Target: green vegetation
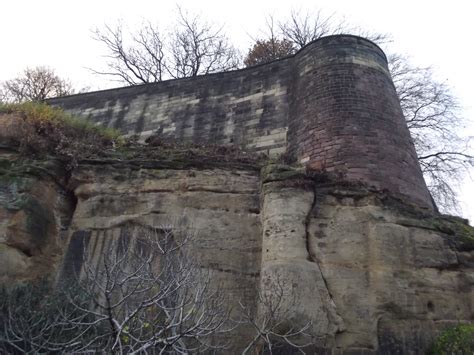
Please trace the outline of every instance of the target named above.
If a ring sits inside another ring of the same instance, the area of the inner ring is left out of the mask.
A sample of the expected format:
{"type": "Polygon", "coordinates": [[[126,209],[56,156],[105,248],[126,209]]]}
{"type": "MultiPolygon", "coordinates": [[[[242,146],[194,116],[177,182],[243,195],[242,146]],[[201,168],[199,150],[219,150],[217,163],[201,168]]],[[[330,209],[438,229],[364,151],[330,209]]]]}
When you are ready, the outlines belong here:
{"type": "Polygon", "coordinates": [[[35,122],[38,124],[54,124],[60,126],[73,128],[79,132],[87,132],[97,134],[111,140],[119,140],[120,133],[117,130],[96,125],[86,120],[74,116],[65,112],[61,108],[52,107],[46,104],[34,102],[25,102],[23,103],[0,103],[0,113],[18,113],[22,115],[24,119],[35,122]]]}
{"type": "MultiPolygon", "coordinates": [[[[0,104],[0,114],[11,114],[13,118],[18,120],[19,124],[15,126],[12,137],[8,137],[24,156],[33,162],[42,160],[45,164],[55,158],[67,163],[67,167],[70,171],[82,160],[101,160],[113,163],[130,163],[136,167],[156,166],[169,166],[179,168],[185,168],[191,166],[207,166],[248,167],[258,169],[262,160],[267,157],[256,154],[248,154],[237,148],[211,145],[204,146],[200,145],[164,142],[157,136],[150,136],[146,142],[138,142],[138,137],[122,137],[118,131],[93,124],[84,119],[78,118],[66,113],[63,110],[39,103],[28,102],[20,104],[0,104]]],[[[35,165],[32,169],[36,172],[40,172],[41,168],[35,165]]],[[[21,168],[19,174],[29,173],[21,168]]],[[[7,168],[5,172],[11,176],[7,168]]],[[[3,168],[0,164],[0,174],[3,168]]]]}
{"type": "MultiPolygon", "coordinates": [[[[426,215],[415,216],[418,218],[399,219],[398,223],[403,226],[420,228],[443,233],[450,242],[453,243],[457,250],[462,251],[470,251],[474,250],[474,228],[468,224],[468,221],[456,216],[440,215],[433,215],[430,214],[426,215]]],[[[409,211],[407,208],[404,212],[409,211]]]]}
{"type": "Polygon", "coordinates": [[[449,328],[442,332],[436,340],[431,350],[431,354],[436,355],[452,354],[467,355],[474,354],[474,324],[461,324],[449,328]]]}
{"type": "Polygon", "coordinates": [[[470,251],[474,250],[474,227],[470,226],[467,221],[461,218],[454,216],[450,216],[444,215],[434,221],[434,226],[440,231],[445,233],[456,237],[455,240],[456,241],[458,250],[463,251],[470,251]]]}
{"type": "Polygon", "coordinates": [[[59,109],[40,103],[26,102],[19,104],[0,104],[0,114],[12,114],[17,115],[20,121],[18,134],[16,139],[22,153],[41,155],[51,154],[66,160],[69,168],[74,167],[79,159],[90,156],[109,148],[122,144],[120,133],[114,130],[95,125],[83,119],[77,118],[59,109]]]}
{"type": "Polygon", "coordinates": [[[293,179],[304,179],[308,177],[306,171],[303,167],[295,167],[287,165],[281,164],[268,164],[262,168],[261,173],[263,183],[264,182],[279,181],[293,179]]]}
{"type": "Polygon", "coordinates": [[[22,183],[22,187],[30,177],[47,176],[51,176],[60,178],[62,173],[60,166],[54,159],[48,159],[44,160],[23,158],[23,159],[18,158],[14,160],[8,159],[0,159],[0,183],[5,183],[9,186],[16,183],[22,183]]]}

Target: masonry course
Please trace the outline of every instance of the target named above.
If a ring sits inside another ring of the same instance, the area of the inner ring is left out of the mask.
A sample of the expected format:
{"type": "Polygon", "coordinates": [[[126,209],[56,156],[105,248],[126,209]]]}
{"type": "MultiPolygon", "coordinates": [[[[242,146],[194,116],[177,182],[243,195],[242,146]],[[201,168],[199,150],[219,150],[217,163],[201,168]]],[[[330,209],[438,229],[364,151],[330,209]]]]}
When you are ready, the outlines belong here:
{"type": "Polygon", "coordinates": [[[126,135],[138,134],[143,139],[157,133],[163,141],[186,142],[203,145],[210,144],[235,146],[247,151],[261,152],[274,156],[285,153],[295,161],[306,165],[312,169],[340,173],[346,180],[359,181],[406,198],[416,204],[432,210],[433,205],[419,166],[416,154],[387,65],[386,56],[378,46],[363,38],[347,35],[324,37],[309,44],[293,56],[247,69],[81,94],[48,100],[53,105],[102,125],[119,129],[126,135]]]}

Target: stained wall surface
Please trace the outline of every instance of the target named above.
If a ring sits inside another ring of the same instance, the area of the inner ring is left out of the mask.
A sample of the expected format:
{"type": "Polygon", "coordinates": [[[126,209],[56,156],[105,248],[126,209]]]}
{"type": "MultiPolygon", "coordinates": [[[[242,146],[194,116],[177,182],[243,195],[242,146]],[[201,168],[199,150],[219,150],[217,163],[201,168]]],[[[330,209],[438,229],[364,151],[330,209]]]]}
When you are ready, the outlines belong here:
{"type": "Polygon", "coordinates": [[[290,144],[289,149],[303,162],[316,169],[343,172],[346,179],[363,181],[380,189],[386,189],[404,195],[409,195],[413,201],[430,206],[431,202],[418,162],[416,154],[387,65],[386,57],[380,49],[370,42],[354,37],[336,36],[327,38],[303,49],[295,59],[297,69],[295,94],[292,102],[289,131],[290,144]]]}
{"type": "Polygon", "coordinates": [[[152,84],[88,93],[50,100],[50,104],[60,106],[70,112],[106,126],[118,129],[127,135],[140,134],[143,139],[154,133],[158,133],[164,140],[202,144],[233,145],[246,149],[278,154],[286,150],[287,131],[289,110],[288,82],[291,76],[291,58],[250,69],[168,81],[152,84]]]}
{"type": "MultiPolygon", "coordinates": [[[[162,147],[141,146],[81,161],[70,171],[55,157],[24,156],[18,152],[18,145],[11,144],[12,138],[22,136],[18,116],[0,114],[0,286],[53,277],[75,279],[84,269],[84,261],[101,266],[104,256],[119,249],[120,241],[126,239],[129,225],[143,227],[147,230],[170,230],[193,235],[192,243],[186,245],[197,265],[211,275],[211,287],[222,290],[237,318],[241,301],[252,314],[265,314],[264,304],[257,302],[259,295],[277,295],[285,329],[306,327],[317,348],[306,353],[357,354],[425,354],[437,336],[450,325],[474,322],[474,229],[459,218],[444,216],[404,202],[389,193],[357,184],[350,184],[298,167],[267,163],[242,158],[225,160],[223,155],[163,154],[162,147]],[[155,148],[155,155],[145,155],[155,148]]],[[[226,353],[239,355],[255,335],[255,328],[245,326],[228,335],[230,346],[226,353]]]]}
{"type": "Polygon", "coordinates": [[[359,181],[407,197],[417,205],[434,208],[419,166],[414,148],[387,65],[386,57],[379,47],[367,40],[356,36],[341,35],[325,37],[309,44],[293,56],[248,69],[90,93],[49,100],[50,104],[59,106],[70,112],[106,126],[119,129],[125,134],[139,134],[144,138],[154,133],[164,140],[202,144],[232,145],[250,151],[262,152],[271,155],[286,153],[295,160],[314,169],[339,172],[348,180],[359,181]]]}
{"type": "MultiPolygon", "coordinates": [[[[256,301],[259,294],[279,294],[275,279],[287,291],[280,298],[284,324],[298,329],[308,324],[307,332],[312,335],[318,350],[306,353],[357,354],[424,354],[442,330],[451,325],[474,322],[474,253],[471,228],[458,219],[445,217],[406,205],[402,207],[383,194],[358,187],[316,182],[302,172],[293,175],[280,171],[261,174],[255,168],[230,166],[166,167],[158,161],[147,162],[107,160],[83,162],[65,179],[54,181],[61,171],[44,161],[22,160],[10,152],[0,151],[0,168],[7,167],[9,172],[0,178],[0,247],[1,285],[50,276],[61,270],[62,277],[75,278],[84,268],[83,252],[87,251],[89,265],[101,265],[105,254],[116,250],[128,224],[157,229],[169,229],[194,235],[193,243],[188,245],[197,264],[212,275],[212,284],[226,295],[237,317],[240,302],[255,314],[263,312],[256,301]]],[[[239,354],[255,335],[254,327],[238,327],[231,335],[229,354],[239,354]]]]}

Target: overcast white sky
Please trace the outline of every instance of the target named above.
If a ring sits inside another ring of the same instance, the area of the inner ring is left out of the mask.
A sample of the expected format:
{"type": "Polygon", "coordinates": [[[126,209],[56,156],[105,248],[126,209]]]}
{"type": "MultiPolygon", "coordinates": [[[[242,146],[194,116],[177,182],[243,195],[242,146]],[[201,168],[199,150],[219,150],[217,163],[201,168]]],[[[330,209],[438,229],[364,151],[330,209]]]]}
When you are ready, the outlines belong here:
{"type": "MultiPolygon", "coordinates": [[[[389,33],[393,36],[392,50],[410,55],[414,64],[433,67],[439,80],[446,80],[452,87],[464,108],[465,116],[474,121],[474,92],[471,88],[474,83],[472,37],[474,33],[472,2],[460,0],[452,1],[400,0],[396,1],[364,0],[281,1],[276,0],[264,1],[210,1],[206,0],[190,1],[177,1],[185,9],[199,13],[211,20],[224,25],[226,32],[235,44],[246,51],[251,41],[249,34],[256,35],[264,20],[265,15],[270,13],[278,18],[290,13],[292,8],[308,10],[321,9],[328,14],[334,13],[354,25],[371,31],[389,33]]],[[[0,43],[2,49],[0,59],[0,81],[14,77],[28,66],[47,65],[55,69],[60,76],[69,78],[78,87],[88,86],[93,89],[118,86],[94,75],[86,68],[100,68],[103,63],[103,47],[92,39],[91,30],[106,23],[111,25],[121,18],[125,23],[136,24],[145,19],[165,25],[176,16],[176,1],[114,0],[84,0],[80,1],[48,0],[4,0],[1,5],[0,20],[0,43]]],[[[463,216],[474,222],[474,182],[467,177],[462,187],[463,216]]],[[[464,129],[464,135],[474,136],[474,123],[464,129]]]]}

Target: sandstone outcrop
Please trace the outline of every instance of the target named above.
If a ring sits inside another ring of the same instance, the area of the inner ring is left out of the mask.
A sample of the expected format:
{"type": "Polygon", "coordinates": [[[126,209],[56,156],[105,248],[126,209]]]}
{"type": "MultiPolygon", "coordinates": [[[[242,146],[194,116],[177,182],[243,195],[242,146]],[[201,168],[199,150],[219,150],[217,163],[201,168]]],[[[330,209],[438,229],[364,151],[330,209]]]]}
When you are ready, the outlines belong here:
{"type": "Polygon", "coordinates": [[[9,282],[42,277],[53,273],[62,259],[63,254],[62,249],[67,238],[67,229],[74,207],[74,197],[66,190],[61,182],[63,173],[54,162],[39,162],[14,159],[14,155],[1,154],[0,197],[0,271],[1,269],[0,282],[9,282]]]}
{"type": "Polygon", "coordinates": [[[472,229],[460,218],[436,215],[364,186],[331,181],[309,181],[294,170],[275,168],[276,174],[263,175],[263,202],[262,217],[263,234],[261,281],[268,273],[279,274],[293,290],[292,315],[302,323],[311,320],[316,334],[322,337],[321,347],[325,348],[384,353],[424,353],[441,330],[458,322],[472,322],[474,301],[473,238],[472,229]]]}
{"type": "MultiPolygon", "coordinates": [[[[248,161],[189,158],[131,159],[124,152],[119,156],[83,160],[73,171],[67,171],[61,162],[52,158],[27,158],[20,156],[14,146],[3,144],[0,153],[0,282],[5,283],[48,277],[54,278],[60,273],[72,273],[80,264],[81,246],[86,239],[94,260],[99,263],[102,250],[120,236],[121,229],[128,223],[157,227],[166,225],[192,232],[196,237],[193,252],[202,267],[213,271],[215,285],[219,285],[236,304],[240,301],[257,309],[256,299],[259,292],[271,292],[266,281],[277,276],[289,291],[284,301],[289,324],[311,324],[311,330],[317,339],[316,347],[319,351],[374,353],[421,353],[428,348],[438,333],[449,324],[474,321],[474,231],[462,219],[438,215],[428,209],[421,208],[365,185],[345,182],[343,176],[330,176],[321,171],[311,171],[282,165],[248,161]]],[[[245,341],[246,331],[242,330],[238,341],[245,341]]]]}

